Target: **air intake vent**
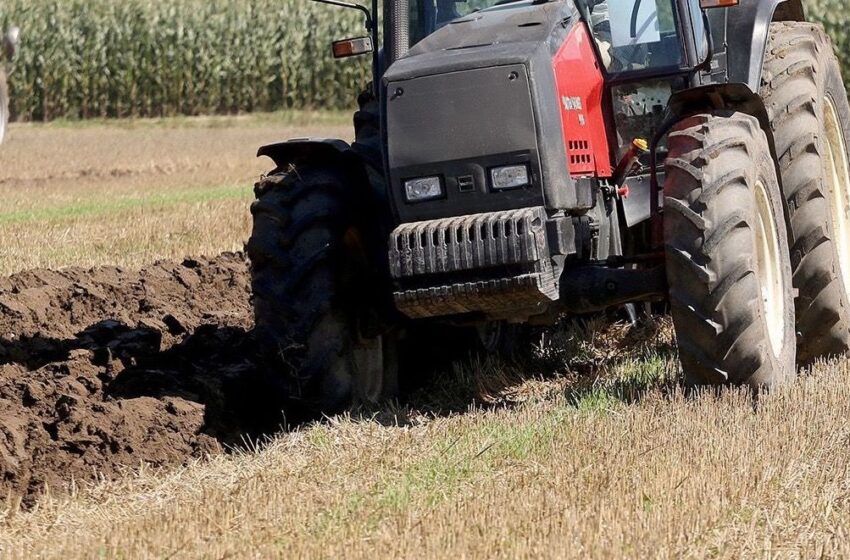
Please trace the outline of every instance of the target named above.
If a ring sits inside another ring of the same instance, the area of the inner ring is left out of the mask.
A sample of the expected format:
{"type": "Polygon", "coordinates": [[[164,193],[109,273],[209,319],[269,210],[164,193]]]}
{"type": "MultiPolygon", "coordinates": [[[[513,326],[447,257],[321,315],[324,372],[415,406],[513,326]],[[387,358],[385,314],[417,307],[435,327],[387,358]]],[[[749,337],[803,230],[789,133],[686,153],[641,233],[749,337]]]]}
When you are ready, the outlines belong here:
{"type": "Polygon", "coordinates": [[[568,143],[568,148],[570,168],[570,172],[573,174],[593,173],[595,168],[593,154],[589,140],[570,140],[568,143]]]}

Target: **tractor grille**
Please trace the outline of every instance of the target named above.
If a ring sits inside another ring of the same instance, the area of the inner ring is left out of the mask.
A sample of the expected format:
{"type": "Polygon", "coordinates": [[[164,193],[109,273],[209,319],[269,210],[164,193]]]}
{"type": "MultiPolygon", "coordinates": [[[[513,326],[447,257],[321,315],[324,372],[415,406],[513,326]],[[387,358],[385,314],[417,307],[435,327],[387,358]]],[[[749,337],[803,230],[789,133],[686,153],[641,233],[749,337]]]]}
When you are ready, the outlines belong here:
{"type": "Polygon", "coordinates": [[[496,314],[518,309],[534,308],[557,299],[558,292],[550,259],[545,227],[546,212],[540,207],[467,216],[401,225],[390,237],[390,269],[398,288],[394,295],[397,307],[408,316],[416,318],[479,312],[496,314]]]}

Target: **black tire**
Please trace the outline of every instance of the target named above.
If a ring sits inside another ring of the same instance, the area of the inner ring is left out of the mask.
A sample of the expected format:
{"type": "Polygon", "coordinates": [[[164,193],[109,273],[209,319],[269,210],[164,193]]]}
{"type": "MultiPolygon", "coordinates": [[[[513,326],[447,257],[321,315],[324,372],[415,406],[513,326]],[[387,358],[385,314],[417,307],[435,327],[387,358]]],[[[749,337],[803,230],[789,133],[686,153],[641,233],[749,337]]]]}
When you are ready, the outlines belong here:
{"type": "Polygon", "coordinates": [[[755,118],[739,113],[701,114],[684,120],[675,126],[669,137],[669,153],[665,183],[664,228],[671,307],[683,368],[688,386],[733,384],[749,386],[755,389],[768,388],[794,377],[796,348],[794,337],[793,289],[786,228],[780,189],[766,136],[755,118]],[[773,267],[760,266],[757,250],[759,240],[775,234],[773,267]],[[767,306],[762,295],[762,285],[774,286],[781,296],[771,300],[776,306],[767,306]],[[757,234],[760,223],[772,222],[774,227],[761,237],[757,234]],[[783,330],[770,332],[769,312],[783,330]],[[774,272],[778,283],[765,283],[762,279],[767,272],[774,272]],[[760,221],[758,215],[773,214],[760,221]]]}
{"type": "Polygon", "coordinates": [[[771,24],[762,82],[761,93],[767,108],[775,138],[784,193],[790,218],[791,250],[795,288],[800,292],[796,303],[799,361],[807,364],[820,357],[843,354],[850,348],[850,290],[843,279],[833,223],[827,174],[832,172],[828,169],[825,117],[827,100],[831,101],[838,115],[844,138],[850,139],[850,110],[839,64],[828,37],[820,25],[793,22],[771,24]]]}
{"type": "Polygon", "coordinates": [[[286,375],[291,396],[300,402],[308,412],[335,413],[353,402],[375,401],[393,396],[397,388],[392,346],[380,337],[364,338],[359,335],[361,319],[369,313],[371,278],[364,248],[367,226],[361,222],[370,214],[363,208],[365,197],[357,197],[363,186],[354,184],[345,169],[300,166],[264,177],[255,187],[257,201],[252,205],[253,229],[247,248],[251,263],[256,330],[272,364],[286,375]]]}
{"type": "Polygon", "coordinates": [[[515,324],[504,321],[490,321],[476,326],[472,334],[472,340],[469,346],[473,353],[477,353],[483,356],[495,356],[507,362],[524,363],[533,356],[535,344],[538,341],[540,330],[525,324],[515,324]]]}

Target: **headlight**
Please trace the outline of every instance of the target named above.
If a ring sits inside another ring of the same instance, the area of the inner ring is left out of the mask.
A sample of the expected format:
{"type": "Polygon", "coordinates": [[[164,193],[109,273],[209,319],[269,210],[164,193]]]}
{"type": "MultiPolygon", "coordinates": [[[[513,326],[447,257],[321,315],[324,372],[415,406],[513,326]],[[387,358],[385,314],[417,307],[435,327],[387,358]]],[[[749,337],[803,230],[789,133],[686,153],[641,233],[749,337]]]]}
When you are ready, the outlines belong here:
{"type": "Polygon", "coordinates": [[[528,165],[516,165],[514,166],[507,166],[490,169],[492,188],[496,190],[504,190],[524,187],[530,185],[528,165]]]}
{"type": "Polygon", "coordinates": [[[425,177],[405,181],[404,185],[407,202],[419,202],[439,198],[443,196],[443,192],[442,183],[440,177],[425,177]]]}

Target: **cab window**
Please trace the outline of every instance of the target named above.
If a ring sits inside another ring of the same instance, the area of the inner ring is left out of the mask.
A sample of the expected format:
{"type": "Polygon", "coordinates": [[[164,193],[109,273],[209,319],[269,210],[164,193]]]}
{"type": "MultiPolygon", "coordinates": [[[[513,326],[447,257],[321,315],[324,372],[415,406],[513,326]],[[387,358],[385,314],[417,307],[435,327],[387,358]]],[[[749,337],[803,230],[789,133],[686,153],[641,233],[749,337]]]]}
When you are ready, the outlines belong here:
{"type": "Polygon", "coordinates": [[[610,75],[651,69],[674,68],[681,66],[683,59],[682,43],[679,34],[673,0],[582,0],[585,5],[586,13],[604,65],[610,75]]]}
{"type": "Polygon", "coordinates": [[[410,44],[414,45],[432,33],[456,19],[478,11],[497,8],[511,9],[515,7],[519,8],[530,5],[533,0],[409,0],[410,44]]]}

